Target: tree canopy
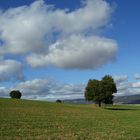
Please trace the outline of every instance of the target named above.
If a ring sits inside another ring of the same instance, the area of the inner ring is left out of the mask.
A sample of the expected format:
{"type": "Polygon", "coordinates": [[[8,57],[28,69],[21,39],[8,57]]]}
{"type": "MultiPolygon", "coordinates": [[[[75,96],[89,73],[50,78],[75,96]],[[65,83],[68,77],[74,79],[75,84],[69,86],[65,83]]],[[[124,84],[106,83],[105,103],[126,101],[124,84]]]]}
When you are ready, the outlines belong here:
{"type": "Polygon", "coordinates": [[[114,103],[113,102],[113,93],[116,93],[117,91],[116,85],[113,78],[109,75],[107,75],[103,77],[101,81],[100,79],[100,81],[95,79],[91,80],[91,79],[89,80],[85,90],[85,99],[89,101],[94,101],[96,104],[97,102],[100,108],[101,104],[101,103],[110,104],[114,103]]]}

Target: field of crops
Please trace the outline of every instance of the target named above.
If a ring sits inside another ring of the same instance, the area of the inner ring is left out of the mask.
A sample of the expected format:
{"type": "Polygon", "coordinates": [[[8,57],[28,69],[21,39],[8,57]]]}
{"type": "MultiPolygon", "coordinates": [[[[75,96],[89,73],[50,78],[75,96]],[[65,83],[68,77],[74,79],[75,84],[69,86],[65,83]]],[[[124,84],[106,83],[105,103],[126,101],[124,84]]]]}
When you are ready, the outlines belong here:
{"type": "Polygon", "coordinates": [[[33,101],[10,99],[0,99],[0,140],[42,140],[140,140],[140,106],[130,106],[126,105],[122,106],[111,106],[99,108],[94,105],[74,105],[57,103],[53,103],[37,101],[33,101]]]}

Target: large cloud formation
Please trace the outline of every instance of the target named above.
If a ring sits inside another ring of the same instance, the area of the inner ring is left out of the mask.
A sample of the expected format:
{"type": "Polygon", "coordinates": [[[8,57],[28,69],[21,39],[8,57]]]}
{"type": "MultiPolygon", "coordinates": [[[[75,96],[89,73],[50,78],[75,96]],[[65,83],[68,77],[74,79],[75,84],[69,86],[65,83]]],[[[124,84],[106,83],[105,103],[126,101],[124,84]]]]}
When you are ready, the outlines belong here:
{"type": "Polygon", "coordinates": [[[36,67],[48,65],[53,65],[61,68],[72,69],[78,68],[79,69],[94,69],[99,67],[106,63],[110,60],[113,60],[116,53],[117,47],[116,42],[110,39],[103,38],[94,36],[95,37],[89,37],[77,36],[73,35],[68,38],[57,42],[51,46],[50,47],[47,54],[33,54],[28,57],[27,56],[27,60],[31,66],[36,67]]]}
{"type": "MultiPolygon", "coordinates": [[[[113,10],[112,6],[104,0],[83,0],[83,2],[79,8],[74,10],[64,9],[58,9],[51,5],[46,4],[44,0],[36,0],[31,4],[27,6],[23,6],[15,8],[10,8],[6,10],[0,10],[0,81],[23,80],[24,78],[23,74],[28,64],[32,67],[30,70],[33,68],[53,66],[65,69],[77,69],[81,70],[92,69],[96,69],[100,67],[109,62],[114,61],[117,51],[117,43],[115,40],[103,37],[101,34],[104,28],[110,24],[110,22],[113,10]],[[24,60],[24,68],[22,63],[24,60]]],[[[4,96],[8,96],[8,92],[13,89],[17,89],[21,90],[25,94],[24,98],[37,99],[48,99],[52,100],[60,98],[79,98],[83,97],[85,85],[81,84],[77,85],[71,84],[62,84],[48,81],[47,79],[35,79],[18,83],[15,87],[11,86],[9,89],[5,87],[0,87],[0,95],[4,96]]]]}
{"type": "Polygon", "coordinates": [[[71,11],[62,9],[57,9],[51,5],[47,5],[43,0],[39,0],[32,3],[31,5],[8,9],[8,10],[0,12],[0,39],[1,41],[0,54],[11,54],[15,55],[22,54],[26,54],[27,58],[27,62],[33,67],[40,67],[53,65],[54,66],[62,68],[77,69],[94,69],[100,67],[105,64],[111,61],[115,58],[117,50],[117,44],[115,40],[105,38],[95,35],[97,30],[103,28],[101,27],[107,26],[110,20],[111,14],[113,10],[110,4],[103,0],[85,0],[80,8],[71,11]]]}

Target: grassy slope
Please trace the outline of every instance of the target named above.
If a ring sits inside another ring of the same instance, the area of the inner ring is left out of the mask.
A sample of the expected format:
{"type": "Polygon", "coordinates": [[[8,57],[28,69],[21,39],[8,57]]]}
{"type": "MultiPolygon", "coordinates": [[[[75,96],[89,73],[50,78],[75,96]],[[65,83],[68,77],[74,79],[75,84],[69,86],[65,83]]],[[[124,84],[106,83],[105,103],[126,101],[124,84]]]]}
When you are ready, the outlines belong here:
{"type": "Polygon", "coordinates": [[[113,109],[119,108],[119,110],[106,109],[102,108],[95,107],[94,105],[71,105],[67,104],[51,103],[35,101],[18,100],[6,99],[0,99],[0,139],[5,140],[22,140],[20,139],[28,140],[34,139],[43,140],[74,140],[94,140],[92,139],[99,140],[123,140],[140,139],[140,106],[114,106],[113,109]]]}

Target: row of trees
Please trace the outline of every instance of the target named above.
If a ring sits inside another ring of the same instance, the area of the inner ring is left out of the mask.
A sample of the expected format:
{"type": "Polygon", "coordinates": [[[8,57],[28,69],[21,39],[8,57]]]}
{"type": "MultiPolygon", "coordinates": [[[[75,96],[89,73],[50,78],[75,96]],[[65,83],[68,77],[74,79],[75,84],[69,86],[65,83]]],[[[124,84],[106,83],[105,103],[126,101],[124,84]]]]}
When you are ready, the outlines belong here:
{"type": "Polygon", "coordinates": [[[89,80],[85,90],[85,99],[89,101],[95,101],[93,102],[98,103],[99,107],[101,106],[101,103],[110,104],[114,103],[113,102],[113,94],[117,92],[116,84],[115,84],[114,80],[111,76],[107,75],[103,77],[102,80],[97,80],[95,79],[91,80],[91,79],[89,80]]]}
{"type": "MultiPolygon", "coordinates": [[[[92,102],[98,103],[99,107],[101,106],[101,103],[110,104],[114,103],[113,102],[113,94],[117,92],[116,84],[115,84],[114,80],[111,76],[107,75],[103,77],[102,80],[97,80],[95,79],[91,80],[91,79],[89,80],[85,90],[85,99],[88,101],[94,101],[92,102]]],[[[18,90],[14,90],[10,92],[10,94],[11,98],[15,98],[20,99],[22,95],[20,91],[18,90]]],[[[61,100],[57,100],[56,102],[61,102],[61,100]]]]}

